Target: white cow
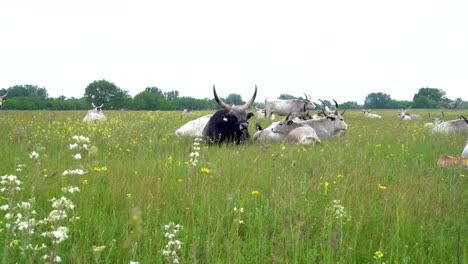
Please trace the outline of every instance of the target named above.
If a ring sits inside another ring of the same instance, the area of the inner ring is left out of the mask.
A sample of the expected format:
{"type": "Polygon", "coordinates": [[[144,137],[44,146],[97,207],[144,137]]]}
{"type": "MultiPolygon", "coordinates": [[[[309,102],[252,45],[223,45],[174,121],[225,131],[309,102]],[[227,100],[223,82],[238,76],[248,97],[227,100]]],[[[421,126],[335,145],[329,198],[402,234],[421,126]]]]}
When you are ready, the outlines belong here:
{"type": "Polygon", "coordinates": [[[379,114],[370,113],[370,109],[363,109],[364,115],[366,117],[372,119],[382,119],[382,116],[378,115],[379,114]]]}
{"type": "Polygon", "coordinates": [[[103,114],[102,110],[103,104],[102,104],[99,106],[95,106],[93,102],[92,104],[93,108],[92,110],[88,110],[87,115],[84,117],[83,122],[89,122],[102,121],[106,121],[107,119],[107,117],[103,114]]]}
{"type": "Polygon", "coordinates": [[[175,133],[176,137],[180,138],[187,137],[201,137],[202,135],[203,130],[211,117],[212,117],[213,114],[208,114],[206,115],[198,118],[194,120],[188,122],[176,130],[175,133]]]}
{"type": "Polygon", "coordinates": [[[5,97],[6,97],[8,93],[8,91],[2,96],[0,96],[0,107],[2,107],[3,102],[7,100],[6,99],[5,97]]]}
{"type": "Polygon", "coordinates": [[[286,137],[283,143],[294,144],[300,144],[305,146],[309,146],[315,144],[317,144],[321,142],[315,131],[312,127],[305,125],[304,126],[298,127],[289,132],[286,137]]]}
{"type": "Polygon", "coordinates": [[[259,124],[255,125],[257,130],[253,136],[254,141],[265,141],[278,142],[282,142],[286,136],[283,134],[273,132],[273,128],[279,121],[276,122],[273,122],[270,126],[264,129],[263,130],[259,124]]]}
{"type": "Polygon", "coordinates": [[[464,134],[466,135],[468,131],[468,121],[464,116],[460,116],[461,119],[451,120],[443,122],[433,128],[429,131],[432,134],[444,134],[459,133],[464,134]]]}
{"type": "Polygon", "coordinates": [[[421,116],[417,114],[411,114],[408,112],[409,108],[405,109],[400,109],[398,116],[400,118],[403,120],[404,120],[408,121],[421,119],[421,116]]]}
{"type": "Polygon", "coordinates": [[[310,110],[314,110],[316,107],[314,103],[309,100],[311,99],[306,96],[306,99],[302,100],[296,99],[290,99],[286,100],[278,99],[270,101],[267,97],[265,100],[265,115],[266,119],[271,120],[271,114],[275,113],[281,116],[285,116],[292,112],[293,113],[304,113],[310,110]]]}

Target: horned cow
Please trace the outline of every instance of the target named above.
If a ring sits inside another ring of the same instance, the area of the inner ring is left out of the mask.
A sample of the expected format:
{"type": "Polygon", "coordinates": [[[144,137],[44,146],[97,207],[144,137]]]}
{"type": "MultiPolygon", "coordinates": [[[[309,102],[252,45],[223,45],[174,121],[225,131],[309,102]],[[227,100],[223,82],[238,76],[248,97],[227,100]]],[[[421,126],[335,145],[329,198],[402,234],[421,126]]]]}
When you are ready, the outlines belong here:
{"type": "Polygon", "coordinates": [[[83,122],[105,121],[107,120],[107,117],[103,114],[102,110],[103,104],[102,104],[99,106],[95,106],[93,102],[92,104],[93,108],[92,110],[88,110],[87,115],[84,117],[83,122]]]}
{"type": "Polygon", "coordinates": [[[215,87],[213,84],[213,93],[216,101],[223,109],[216,112],[209,120],[203,131],[202,135],[208,144],[216,144],[220,145],[224,143],[228,144],[232,143],[239,144],[248,140],[250,137],[248,130],[248,120],[255,114],[245,112],[253,105],[257,92],[257,88],[255,85],[255,91],[251,99],[243,105],[237,106],[233,105],[233,106],[228,105],[221,100],[216,93],[215,87]]]}
{"type": "Polygon", "coordinates": [[[378,115],[379,114],[370,113],[371,110],[369,109],[363,109],[364,115],[366,117],[372,119],[382,119],[382,116],[378,115]]]}
{"type": "Polygon", "coordinates": [[[303,100],[295,99],[282,100],[282,99],[271,100],[265,99],[265,115],[266,119],[271,120],[271,114],[275,113],[282,116],[285,116],[292,112],[293,113],[304,113],[309,110],[313,110],[316,108],[315,104],[310,101],[306,94],[306,99],[303,100]]]}
{"type": "Polygon", "coordinates": [[[6,101],[6,97],[8,93],[8,91],[2,96],[0,96],[0,107],[2,107],[4,101],[6,101]]]}
{"type": "Polygon", "coordinates": [[[410,108],[408,107],[405,109],[400,109],[398,116],[400,118],[403,120],[404,120],[408,121],[421,119],[421,116],[417,114],[410,114],[409,111],[410,108]]]}
{"type": "Polygon", "coordinates": [[[464,134],[466,135],[468,131],[468,121],[464,116],[460,116],[460,119],[446,121],[441,123],[433,128],[429,131],[432,134],[444,134],[459,133],[464,134]]]}

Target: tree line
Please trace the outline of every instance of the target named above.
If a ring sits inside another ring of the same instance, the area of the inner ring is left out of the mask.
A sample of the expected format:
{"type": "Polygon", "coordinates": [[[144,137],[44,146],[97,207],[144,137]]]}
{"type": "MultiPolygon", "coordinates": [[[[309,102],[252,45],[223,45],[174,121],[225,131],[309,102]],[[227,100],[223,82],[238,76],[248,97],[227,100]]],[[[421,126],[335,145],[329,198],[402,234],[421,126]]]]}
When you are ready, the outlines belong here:
{"type": "MultiPolygon", "coordinates": [[[[157,87],[148,87],[132,98],[127,91],[120,88],[113,83],[106,80],[97,80],[87,85],[83,98],[68,98],[61,96],[54,98],[49,97],[46,88],[30,85],[16,85],[12,87],[0,89],[0,96],[8,92],[7,103],[3,104],[3,109],[28,110],[85,110],[90,108],[92,103],[97,105],[104,104],[105,109],[119,110],[123,109],[128,110],[202,110],[219,109],[218,105],[214,99],[200,99],[180,96],[178,91],[165,92],[157,87]]],[[[448,99],[445,92],[441,89],[433,88],[420,88],[411,101],[392,99],[390,95],[381,92],[367,94],[363,105],[359,105],[357,102],[351,101],[340,103],[340,109],[360,109],[364,108],[379,109],[404,109],[410,106],[414,108],[468,109],[468,102],[460,98],[448,99]]],[[[239,94],[234,93],[220,99],[228,103],[238,105],[245,103],[239,94]]],[[[286,94],[282,94],[277,99],[304,99],[301,97],[296,97],[286,94]]],[[[263,108],[263,103],[259,102],[256,107],[263,108]]],[[[328,101],[324,101],[328,106],[333,104],[328,101]]]]}

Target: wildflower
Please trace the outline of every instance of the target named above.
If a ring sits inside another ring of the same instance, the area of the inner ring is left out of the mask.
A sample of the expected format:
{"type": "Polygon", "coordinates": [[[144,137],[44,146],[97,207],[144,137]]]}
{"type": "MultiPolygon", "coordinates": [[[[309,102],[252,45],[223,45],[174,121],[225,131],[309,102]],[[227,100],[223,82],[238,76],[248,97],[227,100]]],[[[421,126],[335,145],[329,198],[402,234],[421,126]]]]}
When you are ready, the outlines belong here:
{"type": "Polygon", "coordinates": [[[103,245],[104,246],[93,246],[95,245],[92,246],[93,252],[100,252],[102,251],[107,247],[103,245]]]}
{"type": "Polygon", "coordinates": [[[74,155],[73,154],[73,158],[76,160],[80,160],[81,159],[81,155],[82,154],[78,153],[74,155]]]}
{"type": "Polygon", "coordinates": [[[76,143],[71,144],[69,145],[69,149],[74,149],[78,147],[78,144],[76,143]]]}
{"type": "Polygon", "coordinates": [[[83,185],[87,185],[88,184],[88,180],[86,179],[84,179],[82,183],[83,185]]]}
{"type": "Polygon", "coordinates": [[[63,176],[64,174],[64,176],[69,174],[72,175],[82,175],[86,173],[86,172],[80,169],[77,169],[73,170],[65,170],[62,174],[63,176]]]}
{"type": "Polygon", "coordinates": [[[252,195],[259,195],[259,191],[258,190],[254,190],[250,193],[252,193],[252,195]]]}
{"type": "Polygon", "coordinates": [[[232,209],[236,212],[244,213],[242,212],[244,212],[244,208],[243,207],[239,208],[235,207],[232,209]]]}
{"type": "Polygon", "coordinates": [[[102,166],[101,169],[101,171],[107,171],[107,167],[106,166],[102,166]]]}
{"type": "Polygon", "coordinates": [[[333,203],[332,208],[333,214],[336,219],[343,219],[349,221],[351,220],[351,217],[345,209],[340,203],[341,203],[340,200],[333,200],[333,203]]]}
{"type": "Polygon", "coordinates": [[[380,144],[376,144],[375,147],[377,148],[381,148],[383,146],[380,144]]]}
{"type": "Polygon", "coordinates": [[[101,170],[101,168],[99,167],[94,167],[93,171],[94,170],[96,172],[100,172],[101,170]]]}
{"type": "Polygon", "coordinates": [[[338,174],[337,177],[338,178],[342,178],[345,177],[341,174],[338,174]]]}
{"type": "Polygon", "coordinates": [[[189,155],[189,161],[192,166],[196,166],[198,162],[198,160],[200,148],[199,146],[202,139],[197,137],[194,142],[192,147],[192,151],[189,155]]]}
{"type": "Polygon", "coordinates": [[[173,157],[171,156],[170,156],[166,159],[168,159],[168,163],[170,163],[170,165],[173,161],[173,157]]]}
{"type": "Polygon", "coordinates": [[[40,156],[39,155],[36,151],[34,151],[30,153],[29,156],[32,160],[33,158],[36,159],[40,156]]]}
{"type": "Polygon", "coordinates": [[[177,226],[174,222],[170,222],[169,224],[164,226],[164,228],[166,232],[164,236],[169,239],[169,240],[163,251],[162,249],[162,254],[167,261],[174,263],[179,263],[179,257],[177,253],[182,250],[182,243],[178,240],[176,238],[177,234],[180,230],[182,228],[178,223],[177,226]]]}
{"type": "Polygon", "coordinates": [[[204,167],[204,168],[201,169],[201,172],[207,174],[211,173],[210,172],[210,170],[209,169],[204,167]]]}
{"type": "Polygon", "coordinates": [[[131,198],[132,196],[132,194],[130,193],[128,193],[126,194],[127,198],[131,198]]]}
{"type": "Polygon", "coordinates": [[[80,189],[77,187],[67,186],[69,187],[65,187],[61,188],[62,191],[66,193],[71,193],[80,192],[80,189]]]}
{"type": "Polygon", "coordinates": [[[376,251],[374,254],[374,258],[376,259],[380,259],[385,255],[381,252],[383,251],[378,250],[380,251],[376,251]]]}
{"type": "Polygon", "coordinates": [[[182,179],[178,179],[178,181],[180,184],[183,180],[182,179]]]}
{"type": "Polygon", "coordinates": [[[388,188],[386,186],[382,185],[379,184],[379,189],[381,190],[385,190],[388,188]]]}
{"type": "Polygon", "coordinates": [[[132,151],[128,148],[124,150],[126,151],[125,152],[129,153],[130,152],[132,151]]]}

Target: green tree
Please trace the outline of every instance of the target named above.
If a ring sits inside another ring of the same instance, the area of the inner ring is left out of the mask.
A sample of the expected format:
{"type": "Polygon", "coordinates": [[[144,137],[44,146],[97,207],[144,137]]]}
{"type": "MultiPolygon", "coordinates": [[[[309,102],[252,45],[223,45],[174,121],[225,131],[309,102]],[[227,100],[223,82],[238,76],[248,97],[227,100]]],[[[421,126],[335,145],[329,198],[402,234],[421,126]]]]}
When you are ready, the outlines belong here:
{"type": "Polygon", "coordinates": [[[242,105],[246,103],[242,100],[242,98],[240,94],[239,94],[232,93],[227,96],[226,100],[224,100],[227,104],[242,105]]]}
{"type": "Polygon", "coordinates": [[[16,97],[34,97],[44,99],[48,98],[48,94],[46,89],[45,88],[41,88],[37,86],[33,85],[16,85],[14,86],[9,88],[8,91],[8,96],[9,98],[16,97]]]}
{"type": "Polygon", "coordinates": [[[287,100],[292,99],[296,99],[298,98],[288,94],[282,94],[278,97],[278,99],[287,100]]]}
{"type": "Polygon", "coordinates": [[[340,103],[340,109],[360,109],[363,107],[360,105],[355,101],[346,101],[348,102],[340,103]]]}
{"type": "Polygon", "coordinates": [[[164,98],[167,100],[172,100],[178,97],[179,96],[179,92],[177,91],[171,91],[169,92],[164,92],[164,98]]]}
{"type": "Polygon", "coordinates": [[[123,90],[118,87],[113,83],[106,80],[100,80],[98,81],[94,81],[87,86],[85,90],[84,98],[89,104],[93,103],[97,105],[100,104],[105,104],[107,108],[113,109],[111,108],[119,109],[125,106],[123,104],[129,103],[130,99],[128,92],[123,90]]]}
{"type": "Polygon", "coordinates": [[[416,108],[437,108],[446,107],[449,105],[450,101],[446,96],[446,92],[441,89],[433,88],[420,88],[417,94],[414,95],[413,100],[413,107],[416,108]]]}
{"type": "Polygon", "coordinates": [[[380,109],[389,108],[389,103],[391,99],[390,95],[385,94],[381,92],[377,92],[379,93],[371,93],[366,96],[364,103],[364,108],[380,109]]]}

